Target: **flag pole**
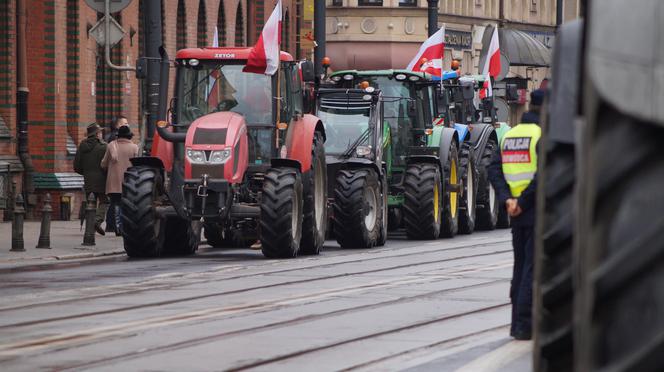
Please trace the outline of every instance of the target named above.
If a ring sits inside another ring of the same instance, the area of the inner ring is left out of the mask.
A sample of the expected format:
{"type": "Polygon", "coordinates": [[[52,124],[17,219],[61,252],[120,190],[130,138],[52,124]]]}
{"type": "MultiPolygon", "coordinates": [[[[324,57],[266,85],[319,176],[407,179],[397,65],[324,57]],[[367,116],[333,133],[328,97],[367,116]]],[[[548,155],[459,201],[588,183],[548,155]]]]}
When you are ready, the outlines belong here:
{"type": "Polygon", "coordinates": [[[279,58],[278,64],[276,76],[277,76],[277,90],[276,95],[277,99],[276,108],[277,109],[276,116],[275,134],[276,144],[277,151],[279,151],[279,142],[280,138],[279,131],[279,127],[281,116],[281,91],[280,87],[281,83],[281,64],[279,58]]]}

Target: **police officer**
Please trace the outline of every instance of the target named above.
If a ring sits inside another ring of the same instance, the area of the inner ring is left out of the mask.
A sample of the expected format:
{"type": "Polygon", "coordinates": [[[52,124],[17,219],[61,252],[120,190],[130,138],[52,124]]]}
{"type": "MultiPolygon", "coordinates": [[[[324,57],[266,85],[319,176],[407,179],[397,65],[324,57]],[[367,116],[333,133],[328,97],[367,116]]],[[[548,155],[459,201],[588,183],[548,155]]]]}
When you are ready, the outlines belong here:
{"type": "Polygon", "coordinates": [[[544,95],[543,90],[536,90],[531,93],[530,110],[523,114],[521,122],[507,132],[495,152],[488,170],[490,181],[494,188],[498,199],[505,207],[511,219],[513,242],[514,262],[510,293],[512,305],[512,319],[510,335],[518,340],[531,340],[532,325],[532,295],[534,240],[536,178],[537,168],[537,147],[541,134],[539,123],[540,110],[544,95]]]}

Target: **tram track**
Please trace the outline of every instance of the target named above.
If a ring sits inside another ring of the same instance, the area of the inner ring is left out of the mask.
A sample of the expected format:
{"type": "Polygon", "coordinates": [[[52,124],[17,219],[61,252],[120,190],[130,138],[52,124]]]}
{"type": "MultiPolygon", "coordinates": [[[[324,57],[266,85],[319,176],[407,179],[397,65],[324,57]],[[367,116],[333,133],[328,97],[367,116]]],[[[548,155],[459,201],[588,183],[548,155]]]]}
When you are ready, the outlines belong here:
{"type": "MultiPolygon", "coordinates": [[[[458,256],[437,260],[390,266],[376,269],[356,271],[311,278],[307,278],[263,285],[210,293],[201,295],[161,301],[92,312],[80,313],[4,325],[0,325],[0,331],[8,329],[42,324],[71,319],[88,317],[168,305],[204,299],[232,294],[291,285],[368,274],[446,262],[501,254],[511,252],[511,250],[499,250],[486,253],[458,256]]],[[[132,291],[80,298],[76,298],[58,301],[57,304],[69,304],[89,300],[93,298],[101,298],[136,293],[136,291],[132,291]]],[[[46,302],[15,307],[11,310],[21,310],[44,306],[52,306],[55,302],[46,302]]],[[[222,278],[225,281],[242,278],[249,276],[268,275],[276,272],[241,275],[229,278],[222,278]]],[[[143,289],[137,292],[158,289],[170,289],[174,287],[170,286],[163,288],[155,288],[143,289]]],[[[200,284],[202,282],[187,282],[177,286],[200,284]]],[[[217,278],[204,281],[203,283],[221,280],[217,278]]],[[[302,270],[302,268],[288,270],[286,271],[302,270]]],[[[2,312],[11,311],[8,309],[3,309],[2,312]]],[[[356,260],[353,262],[366,261],[364,260],[356,260]]],[[[278,273],[285,272],[278,269],[278,273]]],[[[327,264],[318,266],[326,266],[327,264]]]]}
{"type": "MultiPolygon", "coordinates": [[[[126,294],[130,294],[153,290],[170,289],[196,284],[202,284],[217,281],[218,277],[207,279],[195,279],[207,275],[218,275],[238,270],[268,267],[277,264],[283,264],[283,260],[268,263],[248,266],[241,266],[235,265],[215,270],[177,275],[171,274],[167,276],[159,275],[142,282],[92,288],[89,290],[110,290],[109,293],[87,295],[80,293],[88,288],[77,290],[71,290],[71,298],[60,299],[12,306],[0,307],[0,313],[31,308],[56,305],[126,294]],[[166,279],[182,279],[182,283],[161,284],[157,282],[166,279]],[[154,280],[158,283],[148,283],[154,280]],[[149,286],[136,288],[136,286],[145,286],[149,286]]],[[[471,247],[479,248],[508,243],[508,239],[493,242],[478,244],[464,244],[447,248],[436,248],[420,250],[412,252],[372,257],[364,257],[336,262],[319,264],[236,275],[224,278],[224,281],[234,280],[264,275],[270,275],[329,267],[340,265],[395,258],[399,258],[464,249],[471,247]]],[[[366,251],[359,254],[364,255],[373,255],[385,251],[389,252],[399,250],[399,248],[391,248],[390,249],[366,251]]],[[[304,260],[317,261],[321,258],[308,258],[304,260]]],[[[339,256],[358,256],[357,253],[339,256]]],[[[53,296],[52,292],[47,295],[53,296]]],[[[13,299],[16,301],[21,299],[13,299]]]]}
{"type": "MultiPolygon", "coordinates": [[[[310,314],[284,321],[279,321],[258,326],[193,338],[164,345],[147,348],[128,354],[123,354],[78,364],[65,366],[58,366],[57,370],[74,370],[84,368],[89,368],[116,363],[122,361],[127,361],[147,356],[200,345],[207,343],[222,341],[231,338],[274,329],[282,328],[355,312],[366,311],[382,307],[415,301],[426,298],[472,289],[485,287],[507,281],[507,279],[498,279],[474,284],[442,289],[410,296],[403,296],[395,299],[345,308],[322,313],[310,314]]],[[[464,312],[453,316],[464,316],[464,312]]]]}

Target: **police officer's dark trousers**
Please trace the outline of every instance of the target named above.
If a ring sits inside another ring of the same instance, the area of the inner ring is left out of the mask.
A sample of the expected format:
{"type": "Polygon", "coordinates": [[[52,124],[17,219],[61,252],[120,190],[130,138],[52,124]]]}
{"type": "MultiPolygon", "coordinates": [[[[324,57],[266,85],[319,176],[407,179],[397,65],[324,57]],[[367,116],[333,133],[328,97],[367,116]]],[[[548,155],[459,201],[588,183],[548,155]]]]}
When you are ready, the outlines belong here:
{"type": "Polygon", "coordinates": [[[510,295],[512,306],[512,317],[511,334],[515,336],[515,333],[527,334],[531,334],[532,312],[532,293],[533,271],[534,247],[534,226],[512,226],[514,260],[513,273],[510,291],[510,295]]]}

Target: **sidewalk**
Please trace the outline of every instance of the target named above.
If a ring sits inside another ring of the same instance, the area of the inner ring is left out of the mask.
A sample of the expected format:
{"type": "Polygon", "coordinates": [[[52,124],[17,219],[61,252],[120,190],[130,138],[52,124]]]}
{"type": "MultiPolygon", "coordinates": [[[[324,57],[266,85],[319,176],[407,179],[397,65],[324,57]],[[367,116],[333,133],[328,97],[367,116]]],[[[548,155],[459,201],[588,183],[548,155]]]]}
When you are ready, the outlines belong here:
{"type": "Polygon", "coordinates": [[[36,249],[40,231],[40,222],[29,221],[24,223],[24,244],[25,252],[11,252],[11,222],[0,222],[0,269],[13,268],[18,266],[31,265],[75,259],[82,259],[125,254],[121,237],[116,237],[114,233],[108,233],[104,236],[95,234],[95,246],[82,246],[84,230],[80,230],[79,221],[51,221],[51,227],[50,240],[52,249],[36,249]]]}

